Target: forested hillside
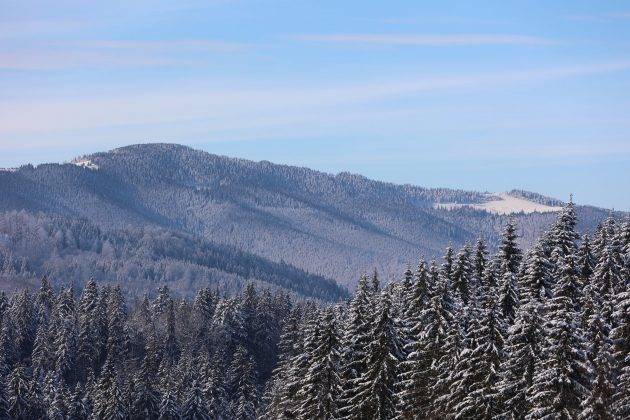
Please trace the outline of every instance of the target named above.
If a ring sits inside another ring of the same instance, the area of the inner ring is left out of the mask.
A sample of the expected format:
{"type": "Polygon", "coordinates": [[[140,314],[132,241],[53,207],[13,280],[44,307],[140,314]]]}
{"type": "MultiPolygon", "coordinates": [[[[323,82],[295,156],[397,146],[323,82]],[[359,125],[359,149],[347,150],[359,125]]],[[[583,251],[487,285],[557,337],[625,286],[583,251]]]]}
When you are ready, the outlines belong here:
{"type": "Polygon", "coordinates": [[[194,296],[195,291],[208,286],[221,295],[240,292],[248,281],[261,287],[290,292],[295,296],[331,301],[337,301],[346,297],[347,291],[332,280],[308,273],[287,264],[273,262],[258,256],[183,233],[153,226],[133,227],[122,230],[102,230],[85,219],[70,219],[60,216],[32,215],[25,212],[0,214],[0,288],[9,290],[35,284],[44,276],[48,276],[54,285],[74,285],[80,288],[90,277],[100,284],[119,284],[128,295],[141,297],[144,293],[155,294],[159,286],[166,285],[180,296],[194,296]]]}
{"type": "MultiPolygon", "coordinates": [[[[482,236],[491,247],[498,244],[502,227],[511,216],[519,225],[520,246],[528,248],[555,217],[555,212],[525,214],[517,211],[501,215],[465,206],[497,199],[491,194],[444,189],[432,189],[373,181],[361,176],[345,173],[333,175],[302,168],[216,156],[182,146],[165,144],[131,146],[83,157],[70,164],[47,164],[36,167],[25,166],[14,171],[0,171],[0,211],[19,211],[40,212],[74,218],[84,218],[105,231],[144,227],[162,227],[246,252],[279,263],[285,263],[315,274],[334,279],[343,285],[356,286],[356,273],[377,269],[385,279],[394,276],[419,255],[436,258],[448,246],[460,247],[482,236]],[[452,211],[435,207],[439,203],[465,205],[452,211]]],[[[579,232],[592,231],[610,212],[599,209],[579,206],[575,209],[580,218],[579,232]]],[[[560,201],[522,191],[511,191],[510,195],[548,206],[562,205],[560,201]]]]}
{"type": "Polygon", "coordinates": [[[320,419],[505,418],[624,419],[630,416],[630,221],[606,220],[591,237],[577,234],[575,208],[569,203],[531,249],[525,252],[518,246],[518,227],[508,222],[494,256],[482,240],[455,252],[449,247],[442,261],[421,261],[401,274],[399,281],[382,284],[378,276],[361,276],[352,301],[328,306],[294,301],[287,295],[248,285],[242,293],[231,297],[218,296],[210,287],[199,290],[194,299],[178,299],[162,287],[156,297],[126,301],[119,287],[88,282],[82,290],[64,287],[55,292],[45,278],[37,292],[20,291],[8,296],[0,292],[0,418],[147,419],[236,419],[275,418],[320,419]]]}

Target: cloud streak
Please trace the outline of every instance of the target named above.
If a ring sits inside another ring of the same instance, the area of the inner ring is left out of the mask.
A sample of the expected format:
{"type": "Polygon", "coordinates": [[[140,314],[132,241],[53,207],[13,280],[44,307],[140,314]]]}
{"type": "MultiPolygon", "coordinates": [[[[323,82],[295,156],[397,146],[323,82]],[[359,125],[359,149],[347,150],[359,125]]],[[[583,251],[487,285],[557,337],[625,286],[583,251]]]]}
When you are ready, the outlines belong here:
{"type": "Polygon", "coordinates": [[[214,53],[221,54],[242,52],[253,46],[249,44],[236,43],[219,40],[193,39],[191,40],[96,40],[74,41],[57,41],[37,42],[19,47],[19,49],[0,51],[0,70],[58,70],[102,67],[109,68],[147,67],[198,64],[208,57],[201,53],[214,53]]]}
{"type": "Polygon", "coordinates": [[[535,46],[554,45],[559,43],[556,41],[539,37],[522,35],[506,34],[467,34],[445,35],[418,35],[396,34],[306,34],[293,37],[298,41],[320,43],[345,44],[376,45],[403,46],[429,46],[433,47],[448,46],[472,46],[495,45],[518,45],[535,46]]]}
{"type": "Polygon", "coordinates": [[[96,130],[108,127],[141,126],[152,126],[201,123],[216,130],[236,130],[269,126],[289,126],[312,115],[321,122],[340,112],[345,113],[354,106],[375,104],[388,99],[404,97],[421,97],[423,92],[435,92],[456,93],[473,90],[482,91],[495,89],[516,84],[537,83],[553,80],[618,72],[630,70],[630,60],[599,65],[541,69],[471,75],[434,77],[421,77],[404,81],[386,81],[379,83],[328,85],[317,87],[294,87],[278,86],[274,88],[253,90],[236,89],[183,89],[175,85],[163,91],[137,92],[111,97],[89,97],[67,100],[14,102],[9,106],[0,107],[0,136],[6,144],[20,144],[22,136],[27,135],[72,132],[96,130]]]}
{"type": "Polygon", "coordinates": [[[575,21],[580,21],[603,22],[609,22],[617,20],[630,20],[630,11],[625,11],[621,12],[609,13],[604,14],[582,15],[570,15],[566,17],[568,20],[575,21]]]}

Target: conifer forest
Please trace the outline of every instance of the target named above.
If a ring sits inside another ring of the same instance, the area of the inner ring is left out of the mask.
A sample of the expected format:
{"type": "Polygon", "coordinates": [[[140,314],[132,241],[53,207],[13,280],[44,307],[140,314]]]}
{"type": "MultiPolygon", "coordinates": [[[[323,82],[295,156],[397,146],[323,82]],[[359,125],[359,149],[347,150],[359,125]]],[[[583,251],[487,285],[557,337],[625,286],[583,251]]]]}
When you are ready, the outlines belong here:
{"type": "Polygon", "coordinates": [[[281,290],[272,291],[249,284],[241,293],[228,295],[211,288],[200,288],[194,298],[182,297],[162,286],[155,297],[133,298],[117,286],[89,280],[81,290],[70,285],[55,287],[44,277],[39,288],[0,294],[0,418],[5,419],[486,419],[630,419],[630,222],[609,217],[590,236],[577,234],[575,210],[571,202],[559,213],[555,222],[527,251],[517,245],[518,225],[507,222],[498,249],[489,249],[482,239],[459,250],[448,248],[440,261],[421,260],[399,275],[400,280],[386,283],[375,273],[361,276],[353,297],[336,303],[301,299],[281,290]]]}

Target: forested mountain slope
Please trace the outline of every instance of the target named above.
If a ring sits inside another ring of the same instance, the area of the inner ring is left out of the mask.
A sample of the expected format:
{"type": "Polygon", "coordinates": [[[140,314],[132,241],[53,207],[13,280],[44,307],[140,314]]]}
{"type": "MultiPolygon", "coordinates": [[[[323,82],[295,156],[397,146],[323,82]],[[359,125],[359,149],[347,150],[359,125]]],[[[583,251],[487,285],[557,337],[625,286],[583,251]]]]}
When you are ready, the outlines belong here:
{"type": "MultiPolygon", "coordinates": [[[[505,199],[491,194],[444,189],[432,189],[373,181],[361,176],[344,173],[333,175],[302,168],[223,157],[172,144],[152,144],[131,146],[83,157],[70,164],[47,164],[36,167],[26,166],[14,171],[0,171],[0,211],[21,210],[85,218],[104,230],[149,226],[157,226],[189,234],[251,253],[276,262],[284,262],[353,286],[358,272],[378,269],[386,279],[423,255],[430,258],[441,254],[449,244],[457,247],[482,235],[492,247],[496,245],[500,228],[510,216],[520,225],[522,245],[527,246],[555,217],[556,212],[499,214],[469,206],[505,199]]],[[[577,207],[580,222],[579,230],[592,230],[609,212],[591,207],[577,207]]],[[[563,203],[524,191],[513,191],[509,195],[550,207],[563,203]]]]}
{"type": "Polygon", "coordinates": [[[247,282],[262,288],[290,292],[297,296],[329,301],[339,301],[347,296],[347,291],[332,280],[305,272],[287,264],[272,262],[262,257],[179,232],[152,226],[103,231],[85,219],[70,219],[59,216],[32,215],[24,212],[0,214],[0,288],[10,290],[36,284],[45,275],[56,284],[80,286],[91,278],[101,283],[118,284],[128,293],[135,296],[154,295],[160,285],[167,285],[180,296],[189,297],[193,291],[208,286],[220,294],[230,295],[243,289],[247,282]]]}

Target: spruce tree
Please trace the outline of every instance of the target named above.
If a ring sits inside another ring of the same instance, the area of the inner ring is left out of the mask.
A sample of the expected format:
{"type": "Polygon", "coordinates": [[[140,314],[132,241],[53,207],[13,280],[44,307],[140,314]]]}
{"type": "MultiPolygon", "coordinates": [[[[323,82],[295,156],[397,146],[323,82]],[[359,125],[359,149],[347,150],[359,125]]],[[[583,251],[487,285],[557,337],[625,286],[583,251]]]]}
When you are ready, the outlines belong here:
{"type": "Polygon", "coordinates": [[[370,342],[371,328],[370,322],[371,318],[370,307],[370,289],[366,275],[360,277],[356,293],[347,310],[346,323],[344,327],[343,346],[341,357],[341,379],[342,387],[339,410],[341,417],[351,416],[353,406],[350,402],[356,398],[358,383],[366,368],[365,361],[366,350],[370,342]]]}
{"type": "Polygon", "coordinates": [[[367,349],[365,357],[365,370],[357,381],[356,395],[348,401],[350,408],[351,417],[357,418],[389,419],[395,415],[396,409],[395,387],[398,373],[398,365],[402,352],[401,345],[394,326],[394,320],[390,317],[391,305],[391,297],[387,292],[383,292],[380,301],[378,315],[372,335],[372,340],[367,349]]]}
{"type": "Polygon", "coordinates": [[[452,274],[453,278],[452,282],[454,291],[457,295],[464,305],[468,305],[470,301],[471,292],[474,296],[475,289],[472,285],[473,280],[474,268],[471,259],[471,252],[470,247],[467,243],[458,254],[456,263],[452,274]],[[471,291],[471,286],[473,290],[471,291]]]}
{"type": "Polygon", "coordinates": [[[626,279],[624,288],[619,288],[614,296],[613,327],[611,333],[612,344],[613,366],[616,371],[616,376],[615,389],[613,397],[613,404],[614,414],[619,418],[626,418],[630,417],[630,294],[628,281],[626,279]]]}
{"type": "Polygon", "coordinates": [[[580,412],[580,402],[588,396],[586,358],[581,330],[573,301],[575,272],[563,257],[559,255],[558,264],[558,278],[553,291],[553,298],[547,301],[545,307],[546,318],[545,329],[546,339],[541,349],[541,357],[538,361],[532,385],[529,393],[528,400],[531,405],[531,410],[527,416],[528,419],[537,419],[555,416],[568,419],[575,418],[580,412]]]}
{"type": "Polygon", "coordinates": [[[17,365],[12,371],[8,378],[7,384],[8,392],[9,414],[12,419],[29,419],[31,414],[31,403],[29,394],[29,379],[26,370],[22,365],[17,365]]]}
{"type": "Polygon", "coordinates": [[[339,375],[340,341],[337,324],[333,310],[329,308],[325,312],[321,322],[322,326],[317,345],[308,356],[308,363],[309,367],[299,392],[304,395],[299,399],[303,401],[297,412],[300,418],[332,419],[337,417],[338,403],[341,387],[339,375]]]}
{"type": "Polygon", "coordinates": [[[255,384],[256,382],[253,360],[244,347],[240,346],[236,351],[233,358],[229,373],[232,402],[232,412],[235,419],[242,420],[254,420],[255,414],[258,403],[258,397],[255,384]]]}
{"type": "Polygon", "coordinates": [[[182,408],[181,417],[182,420],[207,420],[211,419],[207,411],[201,389],[197,380],[193,380],[182,408]]]}

